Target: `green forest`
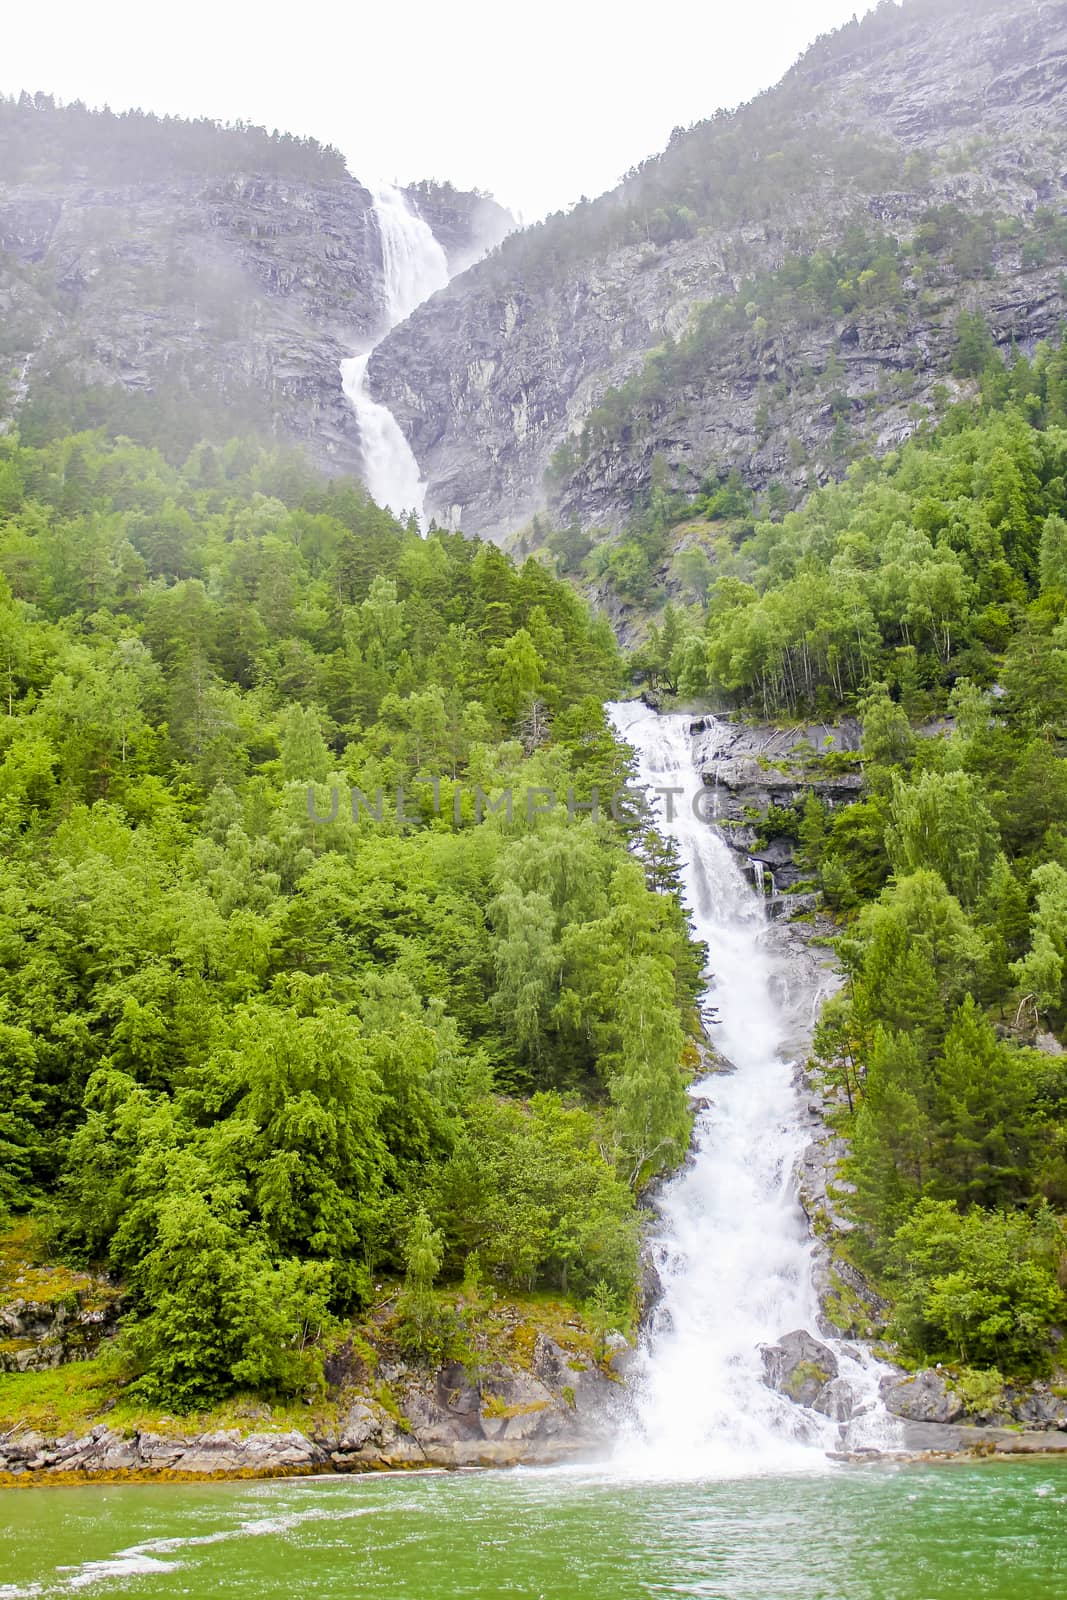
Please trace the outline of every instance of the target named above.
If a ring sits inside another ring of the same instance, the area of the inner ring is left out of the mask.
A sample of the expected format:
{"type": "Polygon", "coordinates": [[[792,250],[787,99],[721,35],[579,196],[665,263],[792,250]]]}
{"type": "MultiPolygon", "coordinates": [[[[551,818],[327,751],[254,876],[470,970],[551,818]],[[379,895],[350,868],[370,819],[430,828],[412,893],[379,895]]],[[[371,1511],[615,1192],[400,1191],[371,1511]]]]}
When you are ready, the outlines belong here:
{"type": "Polygon", "coordinates": [[[689,549],[693,604],[668,607],[637,659],[658,686],[771,720],[860,717],[861,750],[813,757],[813,773],[859,766],[863,785],[858,803],[830,808],[812,792],[803,806],[773,808],[760,826],[796,842],[807,880],[838,918],[845,987],[824,1009],[815,1042],[820,1071],[842,1105],[841,1127],[852,1143],[840,1202],[856,1226],[847,1251],[894,1302],[891,1332],[906,1355],[1004,1375],[1048,1370],[1052,1331],[1067,1314],[1067,1053],[1062,1050],[1067,1010],[1067,354],[1047,346],[1004,365],[979,318],[961,318],[958,364],[979,376],[980,396],[953,408],[939,429],[884,457],[855,460],[843,479],[777,519],[753,520],[753,497],[738,484],[722,488],[705,510],[715,542],[689,549]]]}
{"type": "Polygon", "coordinates": [[[624,1320],[637,1292],[638,1190],[685,1153],[704,949],[693,942],[660,848],[635,825],[577,808],[625,783],[631,768],[601,709],[624,676],[611,628],[537,561],[517,567],[493,545],[435,531],[425,540],[372,503],[358,484],[317,481],[299,460],[246,443],[198,447],[181,467],[130,441],[85,433],[32,447],[0,438],[0,1205],[11,1217],[32,1213],[62,1260],[109,1268],[127,1293],[120,1354],[135,1395],[181,1410],[243,1388],[286,1395],[313,1381],[329,1336],[368,1303],[376,1273],[408,1280],[401,1327],[416,1349],[441,1347],[427,1291],[435,1279],[561,1290],[624,1320]],[[541,794],[533,816],[498,805],[506,788],[541,794]]]}
{"type": "Polygon", "coordinates": [[[319,182],[345,177],[348,169],[340,152],[315,140],[246,123],[223,125],[209,118],[189,119],[134,110],[116,113],[107,108],[90,108],[80,101],[62,105],[51,94],[22,92],[18,97],[0,95],[0,183],[22,183],[64,179],[89,179],[102,183],[131,183],[225,176],[243,171],[296,180],[319,182]]]}

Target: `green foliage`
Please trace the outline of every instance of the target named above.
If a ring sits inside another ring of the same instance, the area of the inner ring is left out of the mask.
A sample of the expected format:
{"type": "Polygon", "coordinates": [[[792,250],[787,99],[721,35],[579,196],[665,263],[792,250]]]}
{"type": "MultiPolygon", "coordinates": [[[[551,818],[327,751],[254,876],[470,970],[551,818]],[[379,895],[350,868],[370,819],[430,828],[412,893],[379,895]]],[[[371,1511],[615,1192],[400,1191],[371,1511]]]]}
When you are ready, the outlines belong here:
{"type": "Polygon", "coordinates": [[[912,786],[898,781],[889,810],[887,841],[891,863],[899,876],[927,867],[935,871],[966,907],[975,904],[999,852],[1000,838],[996,823],[981,796],[981,786],[973,776],[961,771],[940,772],[927,771],[912,786]]]}
{"type": "Polygon", "coordinates": [[[0,836],[0,1206],[51,1205],[66,1249],[121,1274],[130,1297],[125,1339],[141,1393],[175,1409],[203,1405],[240,1387],[297,1395],[318,1381],[317,1351],[335,1316],[367,1304],[374,1273],[405,1274],[398,1325],[414,1349],[444,1348],[452,1336],[433,1310],[435,1276],[460,1277],[473,1250],[493,1280],[525,1286],[605,1284],[625,1304],[637,1277],[635,1186],[683,1155],[689,1133],[683,1053],[702,965],[669,873],[651,882],[606,803],[630,772],[601,708],[621,676],[611,631],[537,561],[517,567],[495,547],[440,532],[423,541],[347,483],[322,484],[248,444],[198,448],[181,470],[128,442],[86,435],[36,448],[0,439],[0,836]],[[477,809],[512,788],[515,816],[477,809]],[[568,820],[568,795],[587,805],[598,788],[601,809],[568,820]],[[545,809],[526,817],[525,790],[538,791],[545,809]]]}
{"type": "Polygon", "coordinates": [[[437,1347],[440,1322],[432,1290],[442,1264],[443,1242],[441,1233],[433,1228],[424,1207],[420,1206],[411,1222],[403,1251],[405,1270],[404,1289],[398,1305],[401,1342],[406,1349],[419,1354],[432,1354],[437,1347]]]}
{"type": "Polygon", "coordinates": [[[1011,970],[1020,988],[1031,997],[1038,1012],[1051,1012],[1058,1020],[1063,1014],[1067,1001],[1067,871],[1056,861],[1049,861],[1036,868],[1031,877],[1038,894],[1032,921],[1032,934],[1029,951],[1011,970]]]}
{"type": "Polygon", "coordinates": [[[691,545],[681,552],[677,558],[676,565],[679,578],[692,598],[703,606],[706,602],[714,570],[705,550],[699,545],[691,545]]]}
{"type": "Polygon", "coordinates": [[[319,1374],[321,1357],[304,1347],[324,1330],[330,1276],[326,1267],[293,1259],[272,1260],[262,1239],[249,1232],[235,1186],[214,1183],[210,1168],[185,1154],[170,1153],[165,1186],[161,1178],[152,1205],[150,1248],[131,1263],[131,1278],[141,1309],[125,1337],[136,1361],[147,1369],[137,1388],[144,1398],[188,1410],[242,1385],[282,1394],[297,1392],[319,1374]]]}
{"type": "Polygon", "coordinates": [[[433,1177],[432,1212],[440,1218],[447,1246],[444,1268],[458,1273],[470,1252],[476,1251],[482,1271],[507,1287],[527,1290],[541,1279],[562,1289],[586,1292],[601,1280],[624,1302],[634,1294],[639,1225],[628,1186],[602,1155],[608,1131],[604,1114],[566,1105],[556,1093],[534,1095],[526,1104],[502,1098],[481,1101],[470,1109],[466,1137],[433,1177]]]}
{"type": "Polygon", "coordinates": [[[995,346],[987,323],[980,314],[965,311],[960,313],[956,328],[956,348],[953,359],[953,373],[960,377],[978,377],[997,359],[995,346]]]}
{"type": "Polygon", "coordinates": [[[898,1337],[914,1354],[1018,1373],[1048,1370],[1047,1327],[1067,1310],[1067,1303],[1053,1276],[1056,1261],[1063,1248],[1063,1236],[1047,1211],[1032,1218],[972,1210],[963,1215],[948,1201],[924,1201],[896,1235],[892,1265],[899,1281],[898,1337]]]}
{"type": "Polygon", "coordinates": [[[621,1314],[619,1308],[613,1299],[608,1285],[601,1279],[595,1286],[592,1294],[584,1305],[584,1315],[586,1323],[594,1337],[594,1352],[597,1360],[603,1360],[606,1353],[606,1342],[608,1335],[629,1319],[621,1314]]]}
{"type": "Polygon", "coordinates": [[[951,1386],[964,1402],[970,1413],[980,1416],[1003,1410],[1005,1379],[995,1367],[983,1371],[965,1367],[955,1372],[951,1380],[951,1386]]]}
{"type": "Polygon", "coordinates": [[[695,504],[662,488],[650,490],[649,504],[619,544],[597,546],[585,564],[630,598],[655,606],[662,555],[647,534],[654,501],[661,525],[692,518],[696,510],[719,516],[720,502],[735,520],[729,538],[716,535],[714,563],[694,544],[676,558],[675,568],[695,606],[675,616],[672,650],[657,650],[655,638],[637,658],[637,668],[687,692],[709,693],[723,705],[753,707],[766,717],[827,715],[856,706],[868,721],[868,761],[896,764],[891,718],[903,719],[896,736],[911,743],[909,722],[933,715],[957,681],[966,677],[978,693],[992,685],[1004,656],[1003,685],[1044,732],[1067,730],[1067,681],[1063,605],[1067,582],[1065,464],[1067,453],[1067,352],[1044,345],[1008,373],[999,362],[985,374],[981,399],[952,409],[936,434],[916,438],[878,462],[868,456],[854,462],[844,481],[813,493],[802,508],[775,520],[753,520],[740,483],[718,482],[695,504]],[[889,740],[881,754],[869,740],[889,740]]]}

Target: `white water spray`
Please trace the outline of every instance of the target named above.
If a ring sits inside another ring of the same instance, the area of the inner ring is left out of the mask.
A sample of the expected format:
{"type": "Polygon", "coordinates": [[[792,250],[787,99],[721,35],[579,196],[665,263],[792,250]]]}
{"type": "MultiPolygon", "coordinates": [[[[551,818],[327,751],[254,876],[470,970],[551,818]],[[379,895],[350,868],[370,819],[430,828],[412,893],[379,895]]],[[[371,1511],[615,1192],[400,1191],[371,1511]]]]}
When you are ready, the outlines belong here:
{"type": "Polygon", "coordinates": [[[660,716],[633,702],[609,707],[616,728],[637,754],[640,784],[675,791],[658,801],[658,827],[678,844],[684,892],[697,935],[708,943],[712,975],[707,998],[719,1011],[714,1043],[737,1069],[715,1075],[695,1087],[712,1105],[699,1116],[694,1157],[662,1194],[655,1249],[664,1290],[637,1383],[637,1428],[619,1452],[622,1466],[641,1473],[706,1476],[822,1467],[827,1450],[864,1443],[886,1444],[877,1389],[878,1364],[840,1341],[830,1341],[860,1413],[843,1441],[838,1424],[766,1388],[759,1347],[794,1329],[817,1330],[818,1304],[813,1282],[812,1243],[794,1191],[793,1170],[809,1136],[801,1124],[790,1056],[802,1046],[812,1016],[810,991],[793,992],[781,959],[770,942],[765,910],[713,826],[694,814],[692,802],[704,787],[694,759],[688,716],[660,716]]]}
{"type": "Polygon", "coordinates": [[[411,447],[390,409],[371,398],[366,385],[367,366],[376,344],[424,300],[448,283],[450,273],[444,250],[430,228],[399,189],[385,184],[374,191],[374,208],[380,232],[383,260],[384,320],[378,336],[370,346],[341,363],[342,387],[356,414],[360,430],[366,487],[374,500],[397,513],[414,511],[421,528],[424,519],[426,486],[411,447]]]}

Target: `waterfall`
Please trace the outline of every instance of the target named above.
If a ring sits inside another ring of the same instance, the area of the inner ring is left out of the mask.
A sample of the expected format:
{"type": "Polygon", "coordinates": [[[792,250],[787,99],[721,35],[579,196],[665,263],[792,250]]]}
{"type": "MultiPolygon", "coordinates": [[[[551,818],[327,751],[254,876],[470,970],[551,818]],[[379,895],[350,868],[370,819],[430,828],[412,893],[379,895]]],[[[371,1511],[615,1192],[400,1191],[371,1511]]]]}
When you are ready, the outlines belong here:
{"type": "Polygon", "coordinates": [[[374,191],[374,206],[382,249],[384,317],[380,330],[372,344],[341,363],[342,387],[359,423],[366,487],[374,500],[396,513],[414,512],[421,528],[425,514],[425,485],[412,449],[391,411],[370,396],[365,378],[372,351],[386,334],[450,279],[446,254],[429,226],[398,188],[385,184],[374,191]]]}
{"type": "Polygon", "coordinates": [[[636,752],[640,785],[671,790],[657,804],[658,825],[679,847],[684,895],[697,935],[709,944],[709,1003],[719,1009],[714,1043],[737,1069],[705,1079],[694,1091],[711,1104],[698,1117],[693,1158],[661,1193],[654,1250],[664,1290],[635,1379],[637,1417],[634,1436],[620,1447],[621,1465],[643,1473],[718,1475],[824,1466],[827,1449],[887,1442],[885,1415],[876,1396],[880,1365],[854,1346],[828,1339],[855,1400],[857,1418],[844,1427],[766,1388],[759,1347],[796,1328],[817,1332],[818,1304],[813,1281],[813,1246],[794,1190],[793,1169],[808,1139],[793,1082],[794,1056],[803,1051],[811,1021],[811,995],[806,985],[791,984],[764,909],[714,827],[694,813],[693,801],[707,795],[694,759],[688,716],[657,714],[632,701],[608,707],[616,729],[636,752]]]}

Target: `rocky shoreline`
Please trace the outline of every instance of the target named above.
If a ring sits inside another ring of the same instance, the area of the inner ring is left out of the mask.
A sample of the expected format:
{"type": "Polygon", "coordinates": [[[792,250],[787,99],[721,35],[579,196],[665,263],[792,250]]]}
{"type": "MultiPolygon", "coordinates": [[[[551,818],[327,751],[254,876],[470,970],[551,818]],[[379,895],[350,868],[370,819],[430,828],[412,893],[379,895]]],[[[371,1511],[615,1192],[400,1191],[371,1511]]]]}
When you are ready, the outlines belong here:
{"type": "MultiPolygon", "coordinates": [[[[100,1422],[86,1434],[48,1435],[34,1429],[17,1427],[0,1436],[0,1485],[142,1478],[266,1477],[295,1474],[553,1465],[603,1452],[624,1392],[610,1363],[605,1367],[579,1360],[573,1351],[538,1332],[527,1369],[494,1362],[474,1376],[457,1363],[429,1372],[396,1364],[380,1369],[369,1392],[347,1392],[331,1411],[313,1412],[306,1428],[233,1427],[186,1433],[167,1428],[126,1430],[100,1422]]],[[[621,1339],[615,1361],[620,1363],[629,1347],[621,1339]]]]}

